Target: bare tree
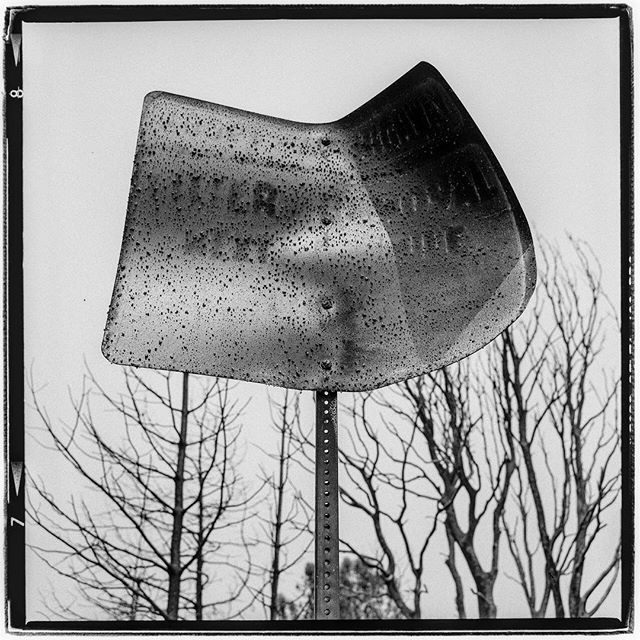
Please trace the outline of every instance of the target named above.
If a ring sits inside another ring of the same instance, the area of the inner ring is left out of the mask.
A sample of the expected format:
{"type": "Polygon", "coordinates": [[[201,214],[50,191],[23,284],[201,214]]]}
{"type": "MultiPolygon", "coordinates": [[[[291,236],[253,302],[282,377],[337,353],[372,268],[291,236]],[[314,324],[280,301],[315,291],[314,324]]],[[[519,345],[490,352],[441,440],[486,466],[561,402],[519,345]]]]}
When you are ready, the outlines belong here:
{"type": "Polygon", "coordinates": [[[421,618],[422,598],[427,589],[424,578],[427,549],[436,531],[441,509],[433,492],[431,479],[421,471],[425,461],[416,445],[417,432],[402,433],[393,423],[380,416],[383,425],[376,429],[368,417],[372,398],[381,394],[363,393],[354,396],[348,408],[354,428],[345,429],[347,443],[341,444],[340,461],[344,474],[340,487],[340,495],[345,504],[364,517],[378,547],[378,552],[366,551],[361,530],[351,540],[341,533],[341,542],[360,562],[384,581],[388,595],[402,618],[421,618]],[[417,513],[418,519],[410,517],[417,513]]]}
{"type": "Polygon", "coordinates": [[[480,618],[496,617],[497,612],[494,591],[500,557],[501,523],[515,467],[514,439],[510,431],[501,431],[493,413],[482,410],[486,393],[483,370],[468,361],[378,391],[353,395],[351,403],[343,406],[340,457],[342,475],[340,491],[343,502],[363,517],[363,527],[352,540],[343,532],[340,539],[345,549],[382,578],[399,617],[420,618],[423,610],[423,598],[428,591],[426,566],[429,546],[443,523],[449,549],[445,564],[454,580],[458,617],[467,617],[464,593],[464,581],[455,555],[458,549],[472,578],[480,618]],[[366,527],[372,534],[375,550],[366,549],[361,532],[366,527]]]}
{"type": "Polygon", "coordinates": [[[377,403],[389,414],[400,436],[412,443],[418,457],[411,465],[414,478],[421,477],[425,484],[429,484],[442,512],[449,550],[446,564],[454,580],[458,616],[467,617],[462,580],[456,560],[456,547],[460,551],[472,578],[477,599],[479,618],[491,618],[497,616],[494,589],[497,576],[502,529],[499,521],[504,511],[514,467],[514,442],[510,433],[497,430],[491,414],[480,410],[485,391],[481,372],[468,361],[402,383],[377,395],[377,403]],[[476,533],[484,525],[485,529],[480,537],[476,533]]]}
{"type": "Polygon", "coordinates": [[[543,242],[539,252],[541,260],[540,283],[532,312],[527,319],[505,332],[494,352],[500,367],[494,367],[494,380],[500,380],[501,402],[510,406],[508,425],[517,435],[521,462],[515,494],[516,515],[505,520],[511,554],[532,616],[544,616],[549,598],[553,599],[556,617],[583,617],[593,615],[601,606],[613,587],[619,570],[620,552],[619,539],[605,560],[595,554],[598,537],[611,520],[606,514],[617,501],[620,489],[618,399],[619,379],[598,365],[598,357],[605,343],[607,327],[615,318],[602,288],[600,266],[596,256],[582,243],[571,240],[576,263],[571,267],[557,249],[543,242]],[[536,562],[538,540],[544,559],[544,571],[540,571],[536,562]],[[589,563],[590,582],[584,585],[584,573],[589,563]],[[589,609],[586,604],[590,598],[595,600],[589,609]]]}
{"type": "Polygon", "coordinates": [[[124,389],[120,394],[107,392],[89,371],[78,397],[71,398],[74,420],[68,425],[52,419],[40,402],[32,380],[32,398],[46,438],[41,444],[60,455],[86,487],[65,500],[49,490],[41,479],[30,477],[28,516],[57,543],[35,549],[41,558],[62,575],[74,581],[88,604],[104,613],[110,617],[175,620],[193,615],[202,620],[204,610],[213,612],[234,601],[246,583],[251,569],[247,559],[238,555],[247,553],[234,527],[241,526],[251,500],[237,474],[239,417],[245,407],[230,398],[229,382],[217,379],[199,380],[196,400],[189,401],[189,374],[141,373],[133,369],[123,369],[124,389]],[[215,599],[207,601],[204,596],[205,585],[219,571],[215,599]]]}
{"type": "Polygon", "coordinates": [[[286,617],[285,607],[291,608],[291,604],[280,592],[282,575],[300,562],[309,549],[313,540],[311,529],[312,511],[292,479],[293,464],[300,451],[300,439],[296,436],[300,429],[300,418],[299,393],[285,389],[280,400],[276,400],[271,392],[268,397],[270,416],[270,431],[274,434],[276,445],[275,451],[259,447],[274,464],[268,468],[261,466],[262,481],[266,491],[262,496],[268,508],[257,515],[260,545],[268,549],[268,565],[261,567],[261,573],[267,578],[253,590],[256,598],[268,611],[268,616],[272,621],[286,617]]]}
{"type": "MultiPolygon", "coordinates": [[[[411,439],[406,439],[393,424],[383,421],[382,427],[374,428],[368,414],[374,404],[372,393],[346,394],[347,402],[341,405],[339,448],[338,454],[340,467],[339,492],[343,503],[360,517],[356,526],[351,527],[351,536],[343,527],[340,532],[341,554],[351,554],[359,567],[383,584],[388,603],[382,608],[372,600],[368,612],[383,611],[396,617],[421,618],[422,598],[426,592],[424,578],[427,549],[434,535],[441,510],[435,497],[429,497],[430,484],[423,473],[415,474],[414,468],[423,462],[411,439]],[[417,503],[428,505],[417,508],[417,503]],[[418,518],[410,518],[417,512],[418,518]]],[[[315,461],[313,432],[303,426],[293,433],[301,452],[294,461],[308,474],[313,474],[315,461]]],[[[296,608],[285,598],[286,614],[290,617],[313,608],[311,604],[296,608]]],[[[306,602],[304,594],[308,594],[313,582],[298,587],[300,594],[295,602],[306,602]]],[[[341,601],[348,595],[341,584],[341,601]]],[[[358,606],[364,610],[368,607],[362,600],[358,606]]],[[[307,569],[313,572],[313,563],[307,563],[307,569]]],[[[344,565],[351,571],[353,564],[344,565]]]]}
{"type": "Polygon", "coordinates": [[[341,462],[349,482],[342,483],[342,499],[370,521],[378,548],[374,554],[344,540],[349,550],[385,576],[388,592],[404,617],[419,616],[425,550],[442,521],[448,550],[445,562],[454,581],[456,609],[460,618],[468,617],[465,601],[466,571],[471,578],[480,618],[497,616],[496,583],[500,575],[518,581],[532,617],[545,616],[552,601],[556,617],[592,615],[604,602],[616,581],[620,556],[619,543],[603,558],[603,550],[596,551],[599,536],[614,520],[609,513],[619,495],[619,428],[617,416],[618,380],[597,365],[611,314],[601,286],[598,261],[582,243],[574,242],[575,259],[543,242],[540,252],[540,287],[524,316],[485,349],[456,365],[359,397],[350,411],[351,423],[345,430],[349,444],[341,440],[341,462]],[[419,509],[433,524],[419,529],[408,525],[408,515],[419,509]],[[502,552],[505,537],[511,566],[502,552]],[[395,527],[397,540],[389,542],[395,527]],[[403,596],[412,593],[411,603],[403,596]]]}

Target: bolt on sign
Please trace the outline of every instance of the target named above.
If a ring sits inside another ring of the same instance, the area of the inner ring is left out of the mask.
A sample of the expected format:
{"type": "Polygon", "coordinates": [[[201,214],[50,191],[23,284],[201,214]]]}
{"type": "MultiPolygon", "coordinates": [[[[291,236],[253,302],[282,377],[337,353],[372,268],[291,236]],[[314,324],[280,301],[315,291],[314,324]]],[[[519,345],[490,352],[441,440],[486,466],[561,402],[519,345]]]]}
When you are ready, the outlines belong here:
{"type": "MultiPolygon", "coordinates": [[[[163,92],[151,92],[144,99],[120,259],[102,347],[104,355],[113,363],[218,376],[326,393],[317,395],[319,435],[323,423],[322,404],[333,426],[317,442],[335,454],[335,392],[370,390],[425,373],[466,357],[492,340],[521,314],[534,289],[536,272],[533,244],[525,216],[496,157],[458,98],[435,68],[423,62],[347,117],[325,125],[293,122],[163,92]]],[[[336,617],[335,600],[316,601],[316,617],[336,617]]],[[[333,539],[337,546],[337,512],[333,539]]]]}

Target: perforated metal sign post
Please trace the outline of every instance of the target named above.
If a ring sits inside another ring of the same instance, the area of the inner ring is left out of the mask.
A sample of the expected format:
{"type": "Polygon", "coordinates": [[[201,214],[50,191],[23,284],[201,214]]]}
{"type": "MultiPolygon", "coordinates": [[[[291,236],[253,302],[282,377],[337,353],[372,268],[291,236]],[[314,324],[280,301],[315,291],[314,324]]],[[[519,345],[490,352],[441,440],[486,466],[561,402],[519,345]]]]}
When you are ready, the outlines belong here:
{"type": "Polygon", "coordinates": [[[315,592],[314,597],[316,619],[339,619],[339,521],[337,411],[337,392],[324,390],[316,393],[316,434],[315,529],[316,533],[314,575],[315,592]]]}
{"type": "Polygon", "coordinates": [[[372,100],[341,120],[325,124],[296,123],[162,92],[150,93],[144,100],[120,259],[103,342],[103,354],[114,363],[219,376],[292,388],[318,390],[317,443],[330,444],[317,450],[316,617],[338,617],[336,391],[364,391],[410,378],[461,359],[488,343],[519,316],[533,292],[536,274],[532,240],[524,214],[493,152],[450,87],[433,67],[422,62],[372,100]],[[323,475],[328,475],[330,491],[326,501],[323,475]],[[324,415],[324,392],[331,409],[324,415]]]}

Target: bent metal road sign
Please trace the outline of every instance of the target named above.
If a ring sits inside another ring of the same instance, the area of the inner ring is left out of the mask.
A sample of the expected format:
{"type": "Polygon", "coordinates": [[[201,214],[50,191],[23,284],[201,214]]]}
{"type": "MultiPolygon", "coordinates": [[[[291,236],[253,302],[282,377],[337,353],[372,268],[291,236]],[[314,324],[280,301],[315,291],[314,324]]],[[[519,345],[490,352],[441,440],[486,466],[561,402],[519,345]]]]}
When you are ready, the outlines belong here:
{"type": "Polygon", "coordinates": [[[532,240],[523,212],[496,158],[455,94],[433,67],[422,62],[380,94],[343,119],[323,125],[292,122],[162,92],[150,93],[144,100],[120,260],[103,342],[103,354],[115,363],[220,376],[300,389],[367,390],[409,378],[461,359],[485,345],[518,317],[533,292],[536,271],[532,240]]]}

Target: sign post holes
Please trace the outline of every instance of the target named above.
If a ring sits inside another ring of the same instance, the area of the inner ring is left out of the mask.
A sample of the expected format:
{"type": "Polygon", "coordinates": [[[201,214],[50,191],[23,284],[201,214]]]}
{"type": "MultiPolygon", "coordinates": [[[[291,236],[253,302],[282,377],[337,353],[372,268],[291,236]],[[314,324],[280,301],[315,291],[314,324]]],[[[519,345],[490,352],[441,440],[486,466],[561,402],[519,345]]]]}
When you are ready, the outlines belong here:
{"type": "Polygon", "coordinates": [[[315,510],[315,559],[314,594],[315,616],[317,620],[340,619],[339,596],[339,515],[337,417],[337,392],[324,390],[315,392],[316,408],[316,449],[315,486],[316,499],[315,510]]]}

